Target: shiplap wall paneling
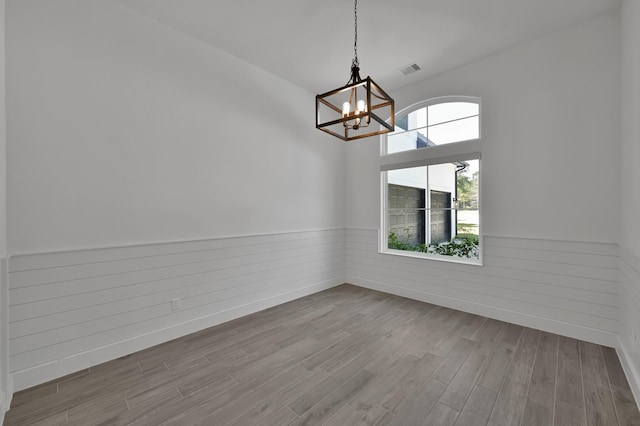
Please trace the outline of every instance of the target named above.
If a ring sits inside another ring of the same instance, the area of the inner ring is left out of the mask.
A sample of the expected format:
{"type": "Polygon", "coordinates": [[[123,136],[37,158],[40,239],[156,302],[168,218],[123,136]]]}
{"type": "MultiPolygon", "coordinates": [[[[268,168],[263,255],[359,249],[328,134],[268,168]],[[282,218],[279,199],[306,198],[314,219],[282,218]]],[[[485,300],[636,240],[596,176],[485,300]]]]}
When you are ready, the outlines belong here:
{"type": "Polygon", "coordinates": [[[318,291],[344,282],[345,246],[344,231],[340,230],[317,231],[102,249],[13,257],[10,264],[10,289],[9,324],[11,369],[18,390],[69,372],[69,369],[86,367],[181,335],[318,291]],[[172,311],[172,299],[180,299],[181,309],[172,311]]]}
{"type": "Polygon", "coordinates": [[[620,280],[621,304],[620,309],[621,327],[619,335],[618,353],[637,402],[640,406],[640,256],[621,248],[620,253],[620,280]]]}
{"type": "Polygon", "coordinates": [[[352,283],[488,316],[607,345],[614,346],[619,326],[618,310],[619,306],[618,274],[616,244],[570,242],[493,237],[484,237],[484,267],[435,261],[377,253],[377,230],[347,229],[347,279],[352,283]]]}

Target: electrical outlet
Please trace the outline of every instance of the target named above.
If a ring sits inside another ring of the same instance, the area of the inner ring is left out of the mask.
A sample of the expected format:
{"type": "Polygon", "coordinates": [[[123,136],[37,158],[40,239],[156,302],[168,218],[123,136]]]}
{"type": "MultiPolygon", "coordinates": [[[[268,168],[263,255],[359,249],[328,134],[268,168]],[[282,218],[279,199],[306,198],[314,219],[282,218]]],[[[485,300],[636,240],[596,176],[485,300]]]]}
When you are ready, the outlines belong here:
{"type": "Polygon", "coordinates": [[[181,309],[181,299],[179,298],[175,298],[171,300],[171,307],[172,311],[176,311],[181,309]]]}

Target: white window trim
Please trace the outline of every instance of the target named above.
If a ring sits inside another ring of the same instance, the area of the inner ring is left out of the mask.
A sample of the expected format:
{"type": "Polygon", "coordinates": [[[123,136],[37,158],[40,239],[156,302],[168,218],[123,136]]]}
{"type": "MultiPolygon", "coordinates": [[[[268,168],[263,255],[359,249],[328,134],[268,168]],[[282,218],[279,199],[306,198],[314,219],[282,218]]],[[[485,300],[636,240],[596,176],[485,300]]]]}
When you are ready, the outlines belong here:
{"type": "Polygon", "coordinates": [[[378,252],[384,254],[462,264],[478,266],[483,266],[484,250],[483,238],[482,189],[482,162],[481,158],[482,144],[482,106],[480,98],[461,96],[445,96],[431,99],[417,103],[398,112],[396,116],[401,117],[414,111],[431,105],[448,102],[472,102],[478,104],[480,121],[479,138],[435,146],[387,154],[387,134],[382,135],[379,161],[380,181],[381,187],[379,204],[380,208],[380,226],[378,242],[378,252]],[[417,252],[389,249],[387,231],[388,227],[387,218],[388,188],[387,171],[408,168],[472,160],[479,160],[479,177],[480,197],[478,201],[479,221],[478,231],[479,243],[479,259],[474,259],[417,252]]]}
{"type": "MultiPolygon", "coordinates": [[[[479,115],[480,119],[479,126],[479,138],[470,140],[482,140],[482,107],[481,98],[468,96],[443,96],[430,99],[416,103],[401,110],[396,112],[396,117],[402,117],[409,114],[414,111],[426,107],[442,103],[457,102],[469,102],[478,104],[479,108],[479,115]]],[[[381,157],[395,154],[388,154],[387,151],[387,142],[386,144],[388,134],[381,135],[380,152],[381,157]]],[[[450,144],[440,145],[441,146],[452,145],[468,141],[459,141],[450,144]]],[[[431,149],[438,147],[429,147],[431,149]]],[[[416,150],[412,150],[411,152],[415,152],[416,150]]],[[[417,150],[423,149],[422,147],[417,150]]]]}

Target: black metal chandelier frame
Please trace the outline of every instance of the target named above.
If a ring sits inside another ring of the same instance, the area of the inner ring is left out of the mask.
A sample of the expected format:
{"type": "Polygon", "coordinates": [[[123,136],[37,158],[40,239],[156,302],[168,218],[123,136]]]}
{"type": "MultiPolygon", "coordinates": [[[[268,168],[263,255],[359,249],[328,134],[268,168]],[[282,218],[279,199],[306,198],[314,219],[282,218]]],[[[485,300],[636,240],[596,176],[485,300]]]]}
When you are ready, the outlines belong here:
{"type": "Polygon", "coordinates": [[[395,121],[395,109],[394,100],[378,85],[368,76],[364,80],[360,76],[360,71],[357,53],[357,0],[354,0],[354,58],[352,62],[350,79],[345,86],[316,96],[316,128],[326,132],[340,139],[347,141],[388,133],[394,131],[395,121]],[[387,114],[390,118],[390,123],[386,122],[380,115],[387,114]],[[324,121],[321,117],[326,114],[330,117],[324,121]],[[369,128],[372,123],[377,123],[379,127],[374,125],[369,128]]]}

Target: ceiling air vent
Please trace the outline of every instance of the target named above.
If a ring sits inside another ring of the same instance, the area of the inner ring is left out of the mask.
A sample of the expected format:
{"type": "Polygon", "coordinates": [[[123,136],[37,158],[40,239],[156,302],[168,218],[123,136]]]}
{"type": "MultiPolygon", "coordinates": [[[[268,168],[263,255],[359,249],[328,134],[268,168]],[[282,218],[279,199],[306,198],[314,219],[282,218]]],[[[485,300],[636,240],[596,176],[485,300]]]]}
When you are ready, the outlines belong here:
{"type": "Polygon", "coordinates": [[[399,70],[403,75],[408,75],[421,69],[419,65],[415,63],[412,64],[404,67],[399,70]]]}

